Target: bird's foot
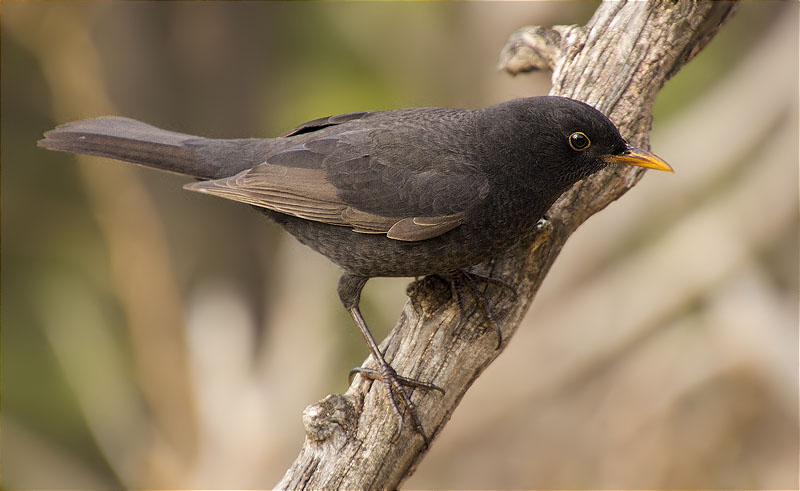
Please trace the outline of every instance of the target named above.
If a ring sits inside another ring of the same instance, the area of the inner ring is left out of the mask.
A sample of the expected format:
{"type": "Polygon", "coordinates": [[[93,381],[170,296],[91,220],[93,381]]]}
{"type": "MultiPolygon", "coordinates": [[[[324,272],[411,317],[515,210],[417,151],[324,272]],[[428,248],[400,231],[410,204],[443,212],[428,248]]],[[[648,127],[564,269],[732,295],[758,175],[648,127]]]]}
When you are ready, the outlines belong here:
{"type": "Polygon", "coordinates": [[[403,414],[400,409],[400,403],[407,408],[415,428],[424,440],[426,447],[430,446],[430,441],[426,434],[422,425],[415,406],[402,386],[404,386],[429,390],[435,390],[445,394],[443,389],[434,384],[398,375],[394,369],[385,360],[379,361],[380,369],[373,369],[361,367],[354,368],[350,372],[350,383],[356,373],[372,380],[379,380],[383,382],[390,404],[398,422],[398,428],[395,434],[396,439],[403,429],[404,419],[403,414]]]}
{"type": "Polygon", "coordinates": [[[464,320],[464,306],[459,285],[465,285],[486,319],[489,325],[497,335],[497,343],[496,350],[502,346],[502,333],[483,294],[478,289],[477,281],[481,281],[499,286],[509,291],[516,299],[517,293],[513,286],[501,280],[478,274],[463,269],[447,277],[450,284],[451,292],[459,307],[459,327],[464,320]]]}

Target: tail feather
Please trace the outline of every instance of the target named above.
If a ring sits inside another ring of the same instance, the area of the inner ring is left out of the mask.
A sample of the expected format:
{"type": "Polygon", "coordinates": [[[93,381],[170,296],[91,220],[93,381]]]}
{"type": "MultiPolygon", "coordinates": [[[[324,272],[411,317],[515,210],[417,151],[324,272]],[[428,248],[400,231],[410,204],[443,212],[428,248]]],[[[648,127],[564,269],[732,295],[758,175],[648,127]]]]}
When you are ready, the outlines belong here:
{"type": "Polygon", "coordinates": [[[37,146],[53,150],[106,157],[143,165],[200,178],[213,178],[218,171],[211,164],[198,156],[186,143],[193,140],[199,141],[204,139],[194,136],[165,130],[128,118],[107,116],[63,124],[44,134],[45,138],[38,141],[37,146]]]}

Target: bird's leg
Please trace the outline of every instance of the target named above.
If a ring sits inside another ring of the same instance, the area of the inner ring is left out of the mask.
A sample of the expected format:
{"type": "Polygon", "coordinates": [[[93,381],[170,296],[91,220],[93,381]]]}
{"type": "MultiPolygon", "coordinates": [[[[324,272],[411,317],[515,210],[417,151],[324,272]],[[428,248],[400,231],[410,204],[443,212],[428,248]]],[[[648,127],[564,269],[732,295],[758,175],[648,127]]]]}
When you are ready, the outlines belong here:
{"type": "Polygon", "coordinates": [[[430,443],[419,418],[415,407],[403,388],[403,385],[432,390],[437,390],[444,393],[443,389],[433,384],[412,379],[398,375],[385,359],[371,333],[358,307],[361,291],[369,278],[345,273],[340,279],[338,289],[339,296],[344,306],[359,328],[367,344],[371,355],[378,365],[378,369],[356,368],[350,371],[351,376],[357,373],[374,380],[382,380],[393,411],[398,420],[398,429],[396,436],[402,431],[403,417],[399,407],[398,400],[408,409],[416,431],[423,437],[426,445],[430,443]]]}
{"type": "Polygon", "coordinates": [[[476,303],[483,313],[489,325],[495,332],[497,336],[497,344],[496,349],[500,348],[502,344],[502,333],[493,316],[490,308],[487,304],[485,297],[481,292],[479,292],[475,283],[475,279],[471,277],[469,273],[462,271],[462,274],[465,280],[464,282],[476,301],[476,303]]]}
{"type": "Polygon", "coordinates": [[[466,270],[460,270],[449,277],[452,292],[459,306],[460,313],[459,326],[463,318],[463,304],[458,286],[463,282],[467,287],[488,322],[489,326],[495,331],[498,340],[496,349],[499,349],[502,344],[502,333],[492,314],[491,309],[488,305],[485,297],[477,288],[476,280],[479,280],[501,286],[509,291],[516,297],[517,293],[513,286],[501,280],[470,272],[466,270]]]}
{"type": "Polygon", "coordinates": [[[451,294],[455,299],[458,305],[459,309],[459,320],[457,326],[458,329],[461,325],[464,320],[464,307],[460,291],[458,287],[458,279],[452,277],[449,281],[451,290],[451,294]]]}

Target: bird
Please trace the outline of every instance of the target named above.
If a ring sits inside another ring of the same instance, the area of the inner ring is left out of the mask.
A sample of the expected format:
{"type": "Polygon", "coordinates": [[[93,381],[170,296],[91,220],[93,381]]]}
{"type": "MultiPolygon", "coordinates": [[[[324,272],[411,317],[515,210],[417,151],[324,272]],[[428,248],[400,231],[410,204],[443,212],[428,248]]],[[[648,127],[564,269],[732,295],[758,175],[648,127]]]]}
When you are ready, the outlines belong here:
{"type": "Polygon", "coordinates": [[[407,408],[416,431],[428,445],[428,439],[404,386],[445,392],[435,384],[400,376],[384,358],[358,307],[362,290],[369,278],[439,276],[452,279],[463,273],[472,282],[468,269],[520,242],[533,240],[538,223],[558,197],[577,182],[610,165],[628,165],[672,172],[670,165],[652,153],[628,144],[608,116],[584,102],[556,95],[514,99],[479,109],[435,107],[356,112],[313,119],[275,138],[211,139],[165,130],[126,117],[106,116],[66,123],[44,133],[37,145],[46,149],[111,158],[193,177],[185,189],[255,206],[300,241],[338,265],[342,271],[337,290],[341,302],[361,332],[378,370],[354,369],[357,373],[382,382],[401,431],[404,419],[400,404],[407,408]]]}

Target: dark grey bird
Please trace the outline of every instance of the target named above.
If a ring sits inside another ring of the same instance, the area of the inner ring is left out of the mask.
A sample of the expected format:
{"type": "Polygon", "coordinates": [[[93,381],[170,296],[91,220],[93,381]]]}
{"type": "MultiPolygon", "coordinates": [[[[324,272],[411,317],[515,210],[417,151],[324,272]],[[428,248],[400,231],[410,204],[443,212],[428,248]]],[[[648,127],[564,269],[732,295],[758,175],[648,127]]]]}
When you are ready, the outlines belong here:
{"type": "Polygon", "coordinates": [[[163,130],[129,118],[103,117],[64,124],[47,133],[38,145],[49,149],[107,157],[199,178],[184,188],[256,206],[299,240],[333,261],[343,270],[338,289],[340,299],[362,332],[379,370],[360,373],[382,381],[401,428],[403,420],[397,400],[408,408],[416,430],[428,441],[403,385],[441,390],[435,385],[399,376],[385,360],[359,311],[360,294],[369,277],[439,275],[448,278],[509,248],[513,243],[532,239],[537,223],[554,201],[574,183],[609,165],[625,164],[670,171],[669,165],[655,155],[627,144],[609,118],[587,104],[567,98],[550,96],[517,99],[481,109],[421,108],[351,113],[312,120],[276,138],[210,139],[163,130]]]}

